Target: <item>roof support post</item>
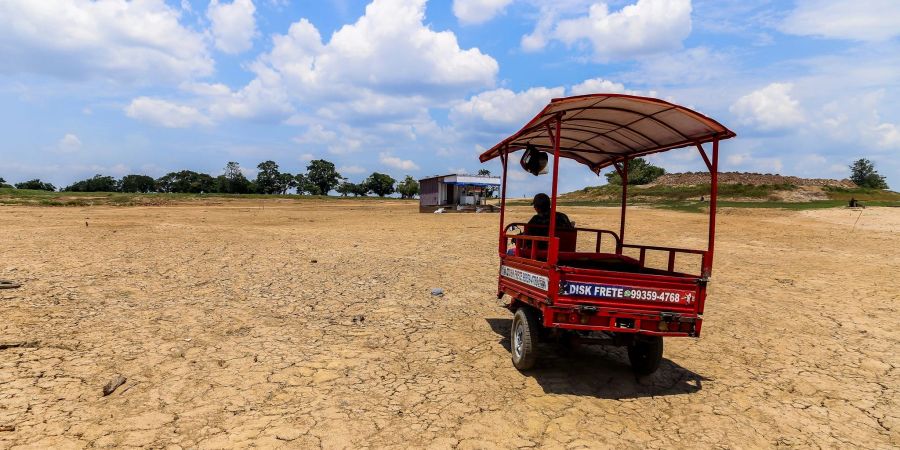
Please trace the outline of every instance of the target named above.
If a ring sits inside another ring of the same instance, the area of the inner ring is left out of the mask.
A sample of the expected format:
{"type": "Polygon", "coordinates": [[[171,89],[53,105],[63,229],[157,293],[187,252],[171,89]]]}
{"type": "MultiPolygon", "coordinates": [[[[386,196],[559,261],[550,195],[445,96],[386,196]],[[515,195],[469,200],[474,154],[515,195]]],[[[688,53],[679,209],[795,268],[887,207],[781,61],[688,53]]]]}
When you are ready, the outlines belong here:
{"type": "Polygon", "coordinates": [[[507,253],[507,240],[505,236],[505,224],[504,220],[505,212],[505,202],[507,193],[506,189],[507,183],[507,172],[509,156],[508,151],[508,145],[503,148],[501,153],[502,169],[502,182],[501,191],[500,214],[499,244],[498,249],[501,258],[507,253]]]}
{"type": "Polygon", "coordinates": [[[548,264],[552,266],[556,265],[558,257],[558,246],[556,243],[556,218],[558,185],[559,162],[560,146],[561,124],[561,115],[557,115],[555,123],[555,132],[552,137],[554,144],[554,153],[553,170],[552,189],[550,219],[550,226],[548,235],[550,239],[548,247],[548,264]]]}
{"type": "Polygon", "coordinates": [[[717,209],[718,181],[718,147],[719,139],[713,141],[712,161],[710,165],[711,183],[710,203],[709,207],[710,211],[709,225],[708,248],[704,261],[702,272],[702,277],[709,277],[711,274],[711,270],[714,252],[715,232],[717,209]]]}
{"type": "Polygon", "coordinates": [[[624,236],[626,215],[627,201],[628,172],[629,160],[623,161],[621,170],[617,164],[616,168],[620,175],[622,183],[621,211],[619,240],[617,248],[617,254],[622,254],[622,246],[624,243],[624,236]]]}
{"type": "Polygon", "coordinates": [[[704,161],[709,171],[713,171],[712,164],[701,144],[696,144],[696,145],[700,154],[704,161]]]}

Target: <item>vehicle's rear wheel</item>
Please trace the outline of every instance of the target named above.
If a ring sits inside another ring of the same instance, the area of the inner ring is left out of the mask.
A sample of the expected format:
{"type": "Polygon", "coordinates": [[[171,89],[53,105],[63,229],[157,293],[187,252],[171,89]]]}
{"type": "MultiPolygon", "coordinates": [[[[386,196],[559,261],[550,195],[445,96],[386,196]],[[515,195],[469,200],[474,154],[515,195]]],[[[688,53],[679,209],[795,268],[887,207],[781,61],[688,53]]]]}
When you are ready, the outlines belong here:
{"type": "Polygon", "coordinates": [[[663,350],[663,338],[660,336],[635,336],[635,340],[628,348],[628,355],[633,370],[636,375],[643,376],[652,374],[658,369],[662,358],[663,350]]]}
{"type": "Polygon", "coordinates": [[[533,367],[536,361],[537,355],[537,347],[539,328],[538,313],[531,307],[523,306],[518,309],[514,316],[511,331],[511,347],[512,361],[515,367],[520,370],[527,370],[533,367]]]}

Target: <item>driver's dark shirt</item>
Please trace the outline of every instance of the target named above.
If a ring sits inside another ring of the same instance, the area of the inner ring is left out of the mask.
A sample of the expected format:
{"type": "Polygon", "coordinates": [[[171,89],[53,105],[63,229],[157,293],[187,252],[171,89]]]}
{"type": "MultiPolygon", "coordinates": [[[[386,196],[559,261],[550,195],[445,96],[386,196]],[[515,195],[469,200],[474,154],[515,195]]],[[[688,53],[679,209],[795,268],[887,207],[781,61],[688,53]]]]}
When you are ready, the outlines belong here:
{"type": "MultiPolygon", "coordinates": [[[[529,221],[527,225],[538,225],[538,227],[526,227],[527,233],[528,235],[537,236],[548,236],[548,232],[550,223],[550,215],[535,214],[529,221]]],[[[564,213],[556,212],[556,230],[567,229],[575,229],[569,218],[564,213]]]]}

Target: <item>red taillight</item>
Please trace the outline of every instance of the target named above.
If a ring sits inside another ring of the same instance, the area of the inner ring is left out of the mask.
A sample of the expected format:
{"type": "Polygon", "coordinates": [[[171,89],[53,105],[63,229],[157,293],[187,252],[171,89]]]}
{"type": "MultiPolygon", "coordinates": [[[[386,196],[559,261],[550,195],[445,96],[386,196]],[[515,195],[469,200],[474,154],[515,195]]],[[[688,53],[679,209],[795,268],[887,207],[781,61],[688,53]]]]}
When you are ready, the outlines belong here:
{"type": "Polygon", "coordinates": [[[584,324],[588,323],[588,318],[586,315],[582,315],[575,312],[569,313],[555,313],[554,318],[555,322],[560,323],[573,323],[577,324],[579,323],[584,324]]]}

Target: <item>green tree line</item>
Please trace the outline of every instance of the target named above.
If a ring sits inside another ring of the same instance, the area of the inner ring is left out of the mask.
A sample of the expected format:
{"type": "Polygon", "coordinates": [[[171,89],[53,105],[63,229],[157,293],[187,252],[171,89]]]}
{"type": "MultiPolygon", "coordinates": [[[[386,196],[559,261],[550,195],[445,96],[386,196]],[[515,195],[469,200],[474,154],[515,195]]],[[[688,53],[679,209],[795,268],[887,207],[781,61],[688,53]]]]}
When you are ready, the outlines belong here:
{"type": "MultiPolygon", "coordinates": [[[[281,171],[277,163],[270,160],[259,163],[256,178],[252,180],[247,178],[238,162],[228,162],[220,175],[214,177],[208,174],[187,170],[168,173],[158,178],[140,174],[130,174],[119,179],[98,174],[90,178],[78,181],[59,190],[69,192],[176,193],[276,194],[287,194],[293,191],[300,195],[327,195],[334,190],[342,196],[366,196],[373,194],[382,197],[397,193],[403,198],[414,198],[419,192],[419,184],[414,178],[408,175],[400,182],[387,174],[375,172],[359,183],[353,183],[339,173],[332,162],[322,159],[310,161],[306,168],[306,173],[293,174],[281,171]]],[[[56,191],[55,185],[36,179],[16,184],[14,188],[56,191]]],[[[11,188],[4,179],[0,177],[0,188],[11,188]]]]}

